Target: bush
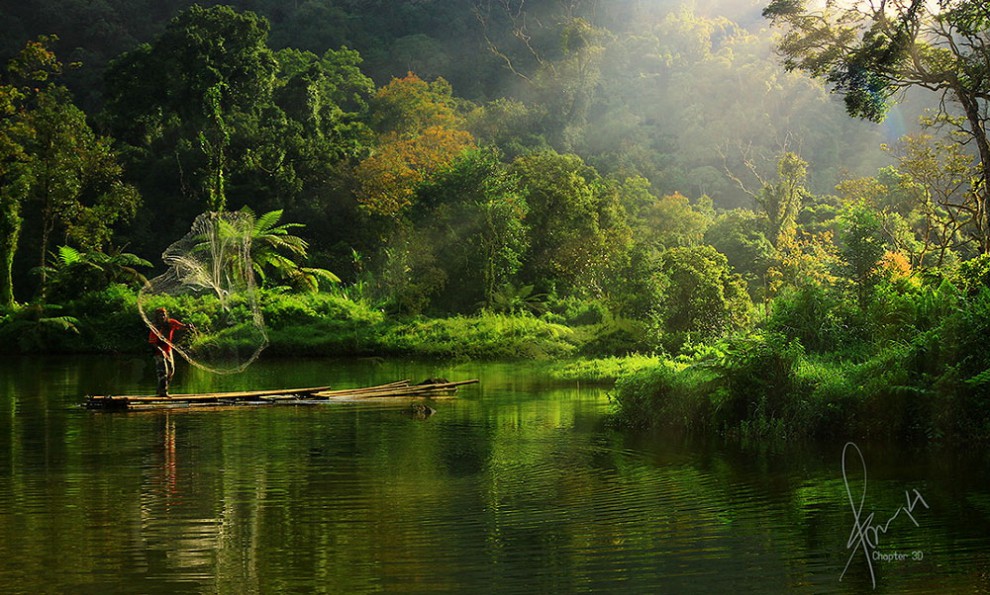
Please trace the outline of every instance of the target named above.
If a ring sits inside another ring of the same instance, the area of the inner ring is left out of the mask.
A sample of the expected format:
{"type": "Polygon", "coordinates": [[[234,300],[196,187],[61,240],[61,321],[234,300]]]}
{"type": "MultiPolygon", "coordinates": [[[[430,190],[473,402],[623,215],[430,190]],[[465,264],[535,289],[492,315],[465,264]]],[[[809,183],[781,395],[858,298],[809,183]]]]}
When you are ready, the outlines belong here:
{"type": "Polygon", "coordinates": [[[805,433],[809,436],[819,438],[836,438],[844,436],[855,430],[859,422],[858,409],[863,397],[861,388],[857,382],[859,376],[856,365],[849,362],[815,361],[804,359],[796,368],[799,383],[809,388],[807,396],[798,400],[794,405],[792,421],[793,433],[805,433]]]}
{"type": "Polygon", "coordinates": [[[845,350],[861,339],[856,329],[856,309],[839,296],[818,285],[806,285],[783,292],[774,300],[766,327],[772,332],[797,341],[809,351],[816,353],[823,353],[845,350]]]}
{"type": "Polygon", "coordinates": [[[571,326],[583,326],[600,324],[611,316],[608,307],[599,300],[587,300],[576,298],[567,298],[555,302],[549,305],[549,312],[558,315],[564,324],[571,326]]]}
{"type": "Polygon", "coordinates": [[[735,338],[727,343],[724,354],[713,366],[718,376],[716,383],[716,423],[726,431],[739,427],[742,422],[757,424],[762,428],[770,428],[770,422],[791,422],[794,416],[793,403],[800,398],[805,387],[799,382],[796,370],[804,354],[802,346],[795,340],[776,334],[735,338]]]}
{"type": "Polygon", "coordinates": [[[80,320],[80,334],[75,340],[74,350],[108,353],[139,351],[147,346],[148,331],[142,321],[138,312],[136,292],[131,288],[121,284],[113,284],[102,290],[85,293],[68,303],[65,312],[80,320]]]}
{"type": "Polygon", "coordinates": [[[712,404],[706,395],[710,393],[706,389],[711,376],[701,369],[689,367],[662,359],[658,364],[622,377],[617,381],[614,395],[618,420],[625,425],[635,427],[664,427],[695,431],[710,428],[712,404]]]}
{"type": "Polygon", "coordinates": [[[0,319],[0,353],[58,353],[71,351],[72,339],[79,334],[79,320],[62,313],[63,308],[57,305],[29,304],[10,311],[0,319]]]}

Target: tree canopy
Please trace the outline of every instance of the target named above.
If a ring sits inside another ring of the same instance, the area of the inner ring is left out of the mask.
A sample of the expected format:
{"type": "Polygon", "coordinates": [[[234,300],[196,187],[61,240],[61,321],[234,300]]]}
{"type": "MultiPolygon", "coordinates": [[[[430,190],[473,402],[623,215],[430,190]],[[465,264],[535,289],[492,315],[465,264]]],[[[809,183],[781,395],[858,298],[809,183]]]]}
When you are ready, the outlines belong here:
{"type": "Polygon", "coordinates": [[[987,134],[988,102],[990,98],[990,50],[986,37],[990,21],[985,2],[977,0],[943,0],[937,3],[920,0],[899,0],[877,3],[872,2],[828,3],[822,8],[813,8],[799,0],[773,0],[763,14],[786,31],[779,44],[786,68],[803,70],[827,82],[834,91],[843,95],[848,114],[880,122],[902,90],[913,88],[925,89],[938,94],[941,108],[939,118],[964,136],[963,142],[974,146],[980,161],[979,173],[972,182],[968,201],[954,206],[971,214],[973,231],[984,253],[990,251],[990,220],[987,213],[990,176],[990,139],[987,134]]]}

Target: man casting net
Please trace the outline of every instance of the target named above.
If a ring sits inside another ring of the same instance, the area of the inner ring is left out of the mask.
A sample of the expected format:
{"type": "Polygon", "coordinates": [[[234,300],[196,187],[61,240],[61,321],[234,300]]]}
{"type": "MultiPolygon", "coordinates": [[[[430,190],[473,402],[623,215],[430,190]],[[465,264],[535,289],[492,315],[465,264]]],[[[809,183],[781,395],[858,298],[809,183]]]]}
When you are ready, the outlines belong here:
{"type": "Polygon", "coordinates": [[[172,337],[158,337],[193,365],[214,373],[230,373],[242,371],[256,359],[268,343],[264,322],[260,309],[254,275],[251,247],[255,218],[244,212],[209,212],[201,215],[195,220],[189,233],[164,251],[163,260],[169,268],[164,274],[151,280],[139,293],[138,305],[142,320],[155,333],[155,311],[165,307],[190,327],[172,337]]]}

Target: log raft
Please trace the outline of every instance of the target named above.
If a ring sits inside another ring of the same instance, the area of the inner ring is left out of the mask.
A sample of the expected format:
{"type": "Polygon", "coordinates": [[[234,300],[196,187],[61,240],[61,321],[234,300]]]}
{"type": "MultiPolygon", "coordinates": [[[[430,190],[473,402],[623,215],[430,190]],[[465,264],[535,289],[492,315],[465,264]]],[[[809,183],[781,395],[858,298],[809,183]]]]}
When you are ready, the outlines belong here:
{"type": "Polygon", "coordinates": [[[414,385],[409,379],[375,386],[340,389],[334,390],[329,386],[303,388],[191,394],[176,394],[165,397],[153,395],[103,395],[87,396],[83,406],[90,409],[110,411],[204,408],[239,406],[288,405],[311,405],[335,402],[399,401],[420,398],[440,399],[454,397],[459,386],[477,383],[478,379],[450,382],[442,379],[430,380],[414,385]]]}

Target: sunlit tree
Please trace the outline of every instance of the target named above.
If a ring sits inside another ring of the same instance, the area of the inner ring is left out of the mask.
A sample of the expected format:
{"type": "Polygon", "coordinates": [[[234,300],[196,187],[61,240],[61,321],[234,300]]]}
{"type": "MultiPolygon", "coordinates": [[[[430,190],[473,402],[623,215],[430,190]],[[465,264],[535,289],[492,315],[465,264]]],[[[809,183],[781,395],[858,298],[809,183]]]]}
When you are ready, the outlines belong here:
{"type": "Polygon", "coordinates": [[[893,151],[900,171],[912,181],[916,188],[916,208],[922,220],[919,233],[923,248],[917,263],[921,264],[928,253],[935,253],[934,265],[941,266],[951,252],[973,252],[973,243],[979,252],[985,230],[981,229],[983,204],[980,199],[980,188],[972,185],[979,177],[978,165],[974,164],[972,156],[965,148],[957,143],[940,140],[929,134],[905,136],[893,151]]]}
{"type": "Polygon", "coordinates": [[[773,0],[762,13],[785,30],[779,45],[786,68],[803,70],[824,81],[843,97],[849,114],[875,121],[883,120],[891,104],[900,97],[899,91],[910,88],[927,89],[937,94],[942,108],[940,119],[964,136],[960,142],[974,147],[980,164],[974,190],[972,226],[982,253],[990,252],[990,214],[987,209],[990,192],[990,138],[987,133],[988,103],[990,96],[990,48],[986,35],[990,25],[990,14],[983,0],[910,0],[831,2],[810,4],[801,0],[773,0]]]}
{"type": "Polygon", "coordinates": [[[690,246],[700,244],[711,221],[707,216],[692,206],[688,198],[677,192],[660,198],[647,207],[641,215],[645,233],[647,238],[651,238],[664,247],[690,246]]]}
{"type": "Polygon", "coordinates": [[[455,103],[449,83],[440,78],[430,84],[409,72],[404,78],[395,78],[377,92],[372,100],[372,125],[378,133],[377,145],[371,155],[359,163],[354,173],[358,184],[357,199],[366,212],[395,219],[413,202],[416,187],[433,173],[451,164],[462,152],[475,146],[474,137],[463,128],[465,121],[455,108],[455,103]]]}
{"type": "Polygon", "coordinates": [[[602,75],[601,67],[603,56],[612,37],[612,33],[579,13],[574,5],[528,5],[522,1],[507,1],[498,3],[476,3],[475,13],[484,28],[488,47],[522,83],[533,103],[545,106],[544,122],[553,139],[553,146],[570,151],[575,149],[595,98],[602,75]],[[509,34],[502,37],[497,34],[492,22],[507,23],[509,34]]]}
{"type": "Polygon", "coordinates": [[[754,162],[747,161],[746,166],[750,175],[758,182],[758,189],[753,189],[739,177],[729,172],[740,188],[754,200],[765,219],[767,227],[766,236],[775,246],[779,246],[785,237],[794,235],[797,227],[797,221],[803,207],[812,196],[806,187],[807,173],[807,162],[793,152],[785,152],[777,162],[775,179],[770,179],[763,176],[754,162]]]}
{"type": "Polygon", "coordinates": [[[463,151],[475,147],[471,135],[465,131],[433,126],[425,129],[419,135],[406,139],[392,133],[383,137],[375,153],[360,163],[354,173],[359,184],[358,201],[368,212],[388,217],[397,217],[413,202],[416,186],[432,173],[452,163],[463,151]]]}
{"type": "Polygon", "coordinates": [[[421,134],[428,129],[438,127],[448,129],[462,129],[465,123],[462,115],[458,113],[452,87],[441,76],[430,83],[410,72],[405,77],[393,79],[376,93],[372,100],[372,125],[381,134],[393,134],[400,138],[408,138],[421,134]]]}
{"type": "Polygon", "coordinates": [[[687,338],[707,339],[719,336],[730,330],[742,328],[748,323],[752,305],[746,289],[745,281],[730,270],[726,257],[708,245],[673,248],[663,252],[660,258],[658,274],[662,276],[664,288],[662,299],[656,303],[654,315],[661,324],[661,331],[673,334],[676,338],[674,342],[679,343],[687,338]]]}
{"type": "Polygon", "coordinates": [[[522,264],[527,244],[525,223],[528,207],[517,180],[500,161],[497,152],[491,149],[478,149],[465,152],[448,167],[440,171],[417,190],[417,210],[412,216],[415,227],[432,240],[437,255],[436,266],[443,271],[445,279],[457,282],[459,289],[436,297],[434,302],[456,311],[471,311],[480,306],[492,308],[503,289],[510,288],[522,264]]]}
{"type": "Polygon", "coordinates": [[[741,275],[748,283],[750,294],[754,299],[765,297],[766,272],[773,262],[774,249],[767,237],[764,223],[754,211],[746,209],[734,209],[719,215],[705,231],[704,243],[712,246],[725,255],[733,271],[741,275]]]}

